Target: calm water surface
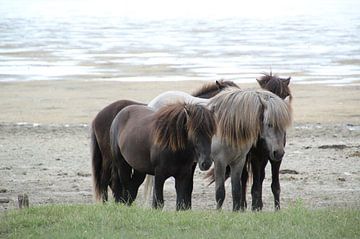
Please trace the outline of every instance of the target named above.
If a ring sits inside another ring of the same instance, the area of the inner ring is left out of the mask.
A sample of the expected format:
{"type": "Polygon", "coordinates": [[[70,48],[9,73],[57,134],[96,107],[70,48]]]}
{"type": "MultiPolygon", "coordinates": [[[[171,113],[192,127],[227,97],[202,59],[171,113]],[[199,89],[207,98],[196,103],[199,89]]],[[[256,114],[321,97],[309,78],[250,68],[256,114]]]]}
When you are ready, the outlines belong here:
{"type": "Polygon", "coordinates": [[[275,11],[273,17],[260,18],[236,16],[215,18],[187,17],[165,18],[147,18],[98,14],[53,14],[39,15],[27,12],[26,5],[13,4],[9,1],[0,1],[0,76],[0,81],[51,80],[116,80],[131,81],[154,80],[211,80],[221,78],[235,80],[239,82],[251,82],[263,72],[273,71],[283,76],[291,75],[294,82],[341,84],[360,83],[360,11],[354,10],[354,6],[360,6],[356,1],[349,1],[350,5],[344,6],[340,0],[341,8],[334,3],[330,6],[332,10],[317,14],[299,14],[294,16],[288,14],[278,18],[275,11]]]}

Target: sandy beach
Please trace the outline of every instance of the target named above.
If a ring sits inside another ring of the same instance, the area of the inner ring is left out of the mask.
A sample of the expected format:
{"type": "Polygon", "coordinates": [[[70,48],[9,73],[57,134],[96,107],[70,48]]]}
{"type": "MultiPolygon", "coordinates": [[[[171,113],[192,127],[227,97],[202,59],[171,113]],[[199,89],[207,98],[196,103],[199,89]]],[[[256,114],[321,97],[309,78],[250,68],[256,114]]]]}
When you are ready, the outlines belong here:
{"type": "MultiPolygon", "coordinates": [[[[146,103],[161,92],[168,90],[182,90],[190,93],[205,83],[201,81],[156,82],[141,82],[137,83],[102,81],[60,81],[0,82],[0,211],[17,207],[17,196],[23,192],[29,195],[30,205],[36,205],[54,203],[93,203],[90,153],[89,124],[99,111],[113,101],[121,99],[132,99],[146,103]]],[[[307,207],[313,208],[330,207],[351,207],[360,208],[360,89],[360,85],[331,86],[321,85],[291,84],[293,96],[294,122],[288,133],[286,152],[281,169],[294,170],[280,175],[282,191],[281,196],[282,207],[287,207],[299,200],[307,207]]],[[[215,206],[214,187],[202,179],[204,173],[196,170],[193,197],[193,208],[214,210],[215,206]]],[[[273,199],[270,187],[271,179],[270,167],[268,167],[263,189],[264,210],[273,210],[273,199]]],[[[172,179],[168,179],[165,189],[165,209],[175,209],[175,192],[172,179]]],[[[230,184],[228,181],[225,210],[231,210],[230,184]]],[[[254,84],[240,84],[241,88],[258,88],[254,79],[254,84]]],[[[137,203],[143,205],[141,191],[137,203]]],[[[248,192],[248,204],[252,201],[248,192]]]]}

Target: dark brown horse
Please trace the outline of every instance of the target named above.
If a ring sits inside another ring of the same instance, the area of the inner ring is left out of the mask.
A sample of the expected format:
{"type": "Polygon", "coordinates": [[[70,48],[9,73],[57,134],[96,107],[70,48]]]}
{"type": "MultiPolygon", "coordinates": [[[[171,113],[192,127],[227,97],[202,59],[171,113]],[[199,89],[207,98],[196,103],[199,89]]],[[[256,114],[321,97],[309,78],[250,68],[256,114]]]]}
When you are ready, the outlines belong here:
{"type": "MultiPolygon", "coordinates": [[[[119,100],[107,106],[98,113],[94,119],[91,126],[91,155],[92,159],[93,181],[95,194],[95,198],[104,202],[108,200],[108,186],[112,190],[115,201],[121,200],[120,195],[113,193],[121,191],[119,183],[119,177],[117,172],[112,169],[110,151],[109,132],[111,124],[117,113],[125,107],[131,105],[145,105],[145,104],[133,101],[125,100],[119,100]]],[[[214,83],[206,84],[194,93],[193,95],[201,98],[210,98],[217,94],[224,89],[230,86],[236,86],[236,84],[231,81],[225,81],[221,80],[214,83]]]]}
{"type": "Polygon", "coordinates": [[[200,170],[206,170],[210,168],[212,161],[210,157],[211,151],[211,140],[216,131],[216,125],[213,113],[201,105],[180,103],[175,103],[163,107],[157,111],[145,106],[134,105],[126,107],[117,114],[112,123],[110,130],[110,141],[113,158],[113,167],[118,170],[120,177],[120,183],[123,188],[121,194],[125,203],[130,204],[135,200],[137,193],[139,187],[145,178],[145,174],[155,175],[153,203],[153,208],[162,208],[164,203],[163,196],[163,187],[166,179],[172,176],[175,178],[175,186],[177,195],[176,206],[177,210],[191,209],[191,197],[193,185],[194,162],[198,163],[200,170]],[[136,174],[137,178],[133,179],[136,174]]]}
{"type": "MultiPolygon", "coordinates": [[[[247,165],[251,164],[253,182],[251,190],[252,198],[252,210],[260,210],[263,208],[262,195],[262,186],[265,175],[265,169],[268,161],[270,161],[272,173],[272,180],[271,187],[274,198],[275,210],[280,210],[280,190],[279,171],[283,156],[284,155],[279,155],[277,160],[270,160],[268,156],[267,149],[263,139],[260,138],[257,142],[255,147],[251,149],[247,156],[247,165]]],[[[288,96],[291,104],[292,97],[289,85],[291,77],[285,78],[281,78],[271,73],[270,74],[266,74],[257,80],[261,88],[270,91],[284,100],[288,96]]],[[[242,175],[242,180],[241,208],[243,211],[247,207],[246,196],[246,186],[249,174],[248,171],[248,167],[244,167],[242,175]]]]}
{"type": "MultiPolygon", "coordinates": [[[[252,173],[253,184],[251,189],[252,199],[252,210],[261,210],[263,206],[262,197],[262,186],[265,175],[265,169],[268,161],[270,161],[272,169],[272,182],[271,186],[274,197],[275,210],[280,209],[280,193],[279,170],[282,160],[283,154],[277,156],[278,160],[269,160],[268,153],[268,149],[263,139],[259,138],[255,146],[253,146],[247,156],[246,166],[244,168],[242,174],[241,194],[240,207],[242,211],[247,207],[246,196],[246,187],[249,176],[248,170],[251,169],[252,173]]],[[[284,99],[288,96],[291,104],[292,97],[289,85],[291,77],[285,78],[281,78],[271,73],[269,74],[265,74],[257,80],[260,86],[260,87],[273,93],[284,99]]],[[[212,168],[208,173],[206,177],[209,178],[214,182],[214,172],[212,168]]],[[[230,167],[226,167],[226,178],[230,177],[230,167]]]]}
{"type": "Polygon", "coordinates": [[[131,105],[146,105],[141,103],[133,101],[127,100],[120,100],[115,102],[114,102],[103,109],[97,114],[92,123],[91,138],[91,155],[92,159],[93,181],[95,194],[95,198],[104,202],[108,200],[108,187],[110,186],[111,190],[112,190],[115,201],[119,201],[121,196],[114,193],[121,191],[119,180],[118,173],[113,170],[111,162],[110,138],[109,133],[111,124],[117,113],[125,107],[131,105]]]}

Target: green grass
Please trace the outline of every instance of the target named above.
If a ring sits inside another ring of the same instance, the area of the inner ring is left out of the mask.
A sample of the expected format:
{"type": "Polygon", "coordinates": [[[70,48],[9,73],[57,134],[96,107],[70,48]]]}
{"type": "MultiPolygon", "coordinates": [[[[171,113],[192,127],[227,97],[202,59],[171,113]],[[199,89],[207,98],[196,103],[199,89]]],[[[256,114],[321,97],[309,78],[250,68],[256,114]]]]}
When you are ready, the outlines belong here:
{"type": "Polygon", "coordinates": [[[159,211],[135,207],[128,207],[112,204],[106,205],[58,205],[34,207],[23,210],[14,210],[0,214],[0,238],[197,238],[323,238],[360,238],[360,209],[328,209],[310,210],[298,205],[278,212],[240,213],[209,211],[197,211],[177,212],[159,211]]]}

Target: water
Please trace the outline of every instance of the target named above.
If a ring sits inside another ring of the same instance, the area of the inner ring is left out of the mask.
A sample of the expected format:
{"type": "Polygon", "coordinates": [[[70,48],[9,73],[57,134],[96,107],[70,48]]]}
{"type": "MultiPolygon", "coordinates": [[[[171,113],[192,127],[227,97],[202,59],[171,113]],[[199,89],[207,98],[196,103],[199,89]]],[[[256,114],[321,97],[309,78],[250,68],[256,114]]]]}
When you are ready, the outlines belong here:
{"type": "Polygon", "coordinates": [[[308,83],[346,84],[360,82],[360,10],[360,1],[326,1],[324,5],[319,4],[311,9],[311,2],[294,15],[290,4],[279,13],[276,8],[255,14],[258,7],[254,5],[248,9],[253,13],[232,11],[228,14],[209,16],[217,10],[201,16],[201,9],[195,10],[186,18],[184,12],[175,17],[176,9],[172,12],[174,16],[155,14],[153,10],[146,11],[142,10],[143,16],[133,9],[128,15],[122,10],[116,11],[107,5],[107,9],[96,9],[106,4],[97,3],[92,9],[83,9],[87,2],[81,2],[72,6],[70,1],[58,7],[49,5],[51,1],[35,0],[31,1],[21,0],[0,0],[0,81],[55,80],[111,80],[134,81],[159,80],[210,80],[223,78],[240,82],[251,82],[263,72],[273,71],[283,76],[293,76],[293,82],[308,83]],[[144,15],[150,11],[154,15],[144,15]]]}

